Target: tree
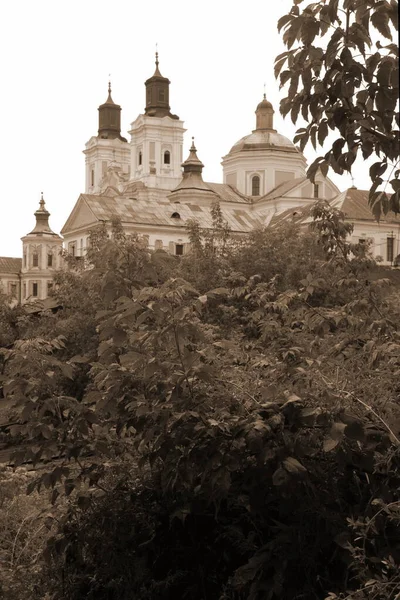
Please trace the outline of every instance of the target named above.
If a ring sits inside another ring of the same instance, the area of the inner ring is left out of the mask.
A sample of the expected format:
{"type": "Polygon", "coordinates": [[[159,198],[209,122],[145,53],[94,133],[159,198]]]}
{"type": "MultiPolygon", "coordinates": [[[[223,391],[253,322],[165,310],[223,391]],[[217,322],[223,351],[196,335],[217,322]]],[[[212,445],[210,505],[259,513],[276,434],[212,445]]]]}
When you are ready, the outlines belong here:
{"type": "MultiPolygon", "coordinates": [[[[315,233],[305,244],[291,227],[302,279],[294,274],[293,262],[283,260],[291,251],[286,228],[279,233],[260,232],[243,255],[243,245],[228,247],[215,281],[217,287],[200,293],[179,275],[149,284],[141,240],[130,240],[128,262],[125,239],[105,241],[103,261],[98,255],[100,290],[104,290],[103,307],[96,312],[94,338],[82,355],[70,358],[68,331],[64,338],[17,340],[5,355],[2,385],[5,398],[16,403],[16,422],[10,429],[10,438],[27,444],[18,451],[14,460],[48,461],[29,484],[29,493],[48,488],[53,505],[46,516],[53,524],[47,555],[51,570],[48,589],[53,598],[111,600],[166,600],[173,598],[224,600],[292,600],[296,597],[394,600],[399,581],[397,545],[400,501],[398,375],[400,360],[398,329],[399,305],[389,304],[390,289],[386,280],[371,280],[373,264],[363,251],[351,261],[341,214],[320,203],[315,208],[315,233]],[[86,377],[79,380],[80,388],[72,392],[70,383],[81,364],[86,367],[86,377]],[[251,256],[261,241],[263,248],[255,258],[261,274],[251,272],[251,256]],[[108,269],[116,274],[117,294],[110,298],[108,269]],[[283,257],[279,262],[273,246],[280,246],[283,257]]],[[[198,254],[208,247],[207,240],[199,239],[198,254]]],[[[184,259],[173,262],[186,269],[184,259]]]]}
{"type": "Polygon", "coordinates": [[[400,212],[399,125],[398,99],[399,94],[398,46],[393,41],[394,30],[398,30],[398,0],[320,0],[307,5],[301,12],[299,6],[304,0],[293,0],[293,6],[289,14],[282,17],[278,23],[278,31],[284,30],[283,40],[288,49],[276,58],[275,75],[280,77],[280,87],[288,85],[287,96],[281,101],[280,110],[285,117],[289,112],[293,123],[297,122],[300,112],[307,125],[296,132],[294,143],[299,142],[302,151],[310,140],[315,149],[324,144],[330,130],[339,135],[327,152],[315,160],[308,169],[308,177],[313,181],[318,168],[325,176],[331,167],[335,173],[351,172],[352,166],[361,155],[364,160],[375,154],[379,159],[370,168],[371,185],[369,202],[376,217],[391,210],[400,212]]]}

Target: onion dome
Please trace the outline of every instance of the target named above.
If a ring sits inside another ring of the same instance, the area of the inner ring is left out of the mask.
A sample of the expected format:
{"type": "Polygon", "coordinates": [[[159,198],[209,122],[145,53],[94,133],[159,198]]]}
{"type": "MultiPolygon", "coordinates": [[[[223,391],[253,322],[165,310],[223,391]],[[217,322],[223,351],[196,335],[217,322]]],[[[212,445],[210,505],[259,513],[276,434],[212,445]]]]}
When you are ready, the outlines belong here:
{"type": "Polygon", "coordinates": [[[108,88],[108,97],[105,103],[99,106],[98,110],[99,112],[99,118],[98,137],[102,139],[113,139],[117,138],[123,141],[128,141],[121,136],[121,107],[114,103],[111,94],[111,84],[109,81],[108,88]]]}
{"type": "Polygon", "coordinates": [[[155,71],[152,77],[145,81],[146,93],[146,102],[145,113],[147,116],[162,117],[168,116],[174,119],[179,119],[179,116],[171,114],[169,103],[169,88],[170,80],[162,76],[159,67],[158,52],[156,52],[156,59],[155,63],[156,67],[155,71]]]}

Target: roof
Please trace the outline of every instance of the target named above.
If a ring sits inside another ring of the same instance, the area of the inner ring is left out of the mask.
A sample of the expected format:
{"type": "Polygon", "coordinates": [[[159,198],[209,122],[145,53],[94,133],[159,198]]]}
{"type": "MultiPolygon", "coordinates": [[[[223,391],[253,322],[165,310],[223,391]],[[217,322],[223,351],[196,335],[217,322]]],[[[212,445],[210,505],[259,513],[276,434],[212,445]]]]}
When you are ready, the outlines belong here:
{"type": "Polygon", "coordinates": [[[263,200],[272,200],[276,198],[280,198],[281,197],[292,189],[298,186],[307,181],[307,177],[303,176],[305,177],[296,178],[286,181],[282,183],[273,189],[265,195],[256,200],[259,202],[263,200]]]}
{"type": "Polygon", "coordinates": [[[228,184],[224,184],[207,182],[208,187],[219,195],[220,200],[227,202],[243,203],[244,202],[248,203],[251,202],[249,198],[241,193],[234,187],[228,184]]]}
{"type": "Polygon", "coordinates": [[[309,205],[307,206],[291,207],[279,213],[275,213],[272,217],[269,224],[270,227],[278,226],[282,223],[290,221],[290,222],[294,222],[300,225],[306,225],[310,224],[313,220],[310,214],[311,209],[313,205],[309,205]]]}
{"type": "Polygon", "coordinates": [[[0,257],[0,273],[3,274],[5,273],[10,274],[17,274],[21,271],[22,265],[22,259],[20,258],[4,257],[0,257]]]}
{"type": "Polygon", "coordinates": [[[275,131],[267,130],[255,130],[249,135],[245,136],[235,143],[228,153],[230,154],[242,151],[261,150],[269,149],[272,150],[282,150],[288,152],[299,153],[299,152],[291,140],[275,131]]]}
{"type": "MultiPolygon", "coordinates": [[[[196,219],[202,228],[212,228],[212,217],[210,211],[210,204],[204,205],[197,204],[195,200],[193,202],[175,203],[168,200],[158,201],[120,197],[111,197],[88,194],[82,194],[79,201],[85,203],[98,221],[110,221],[117,216],[125,224],[146,225],[160,227],[169,226],[186,228],[188,220],[196,219]],[[180,218],[173,218],[171,214],[179,212],[180,218]]],[[[221,184],[210,184],[214,186],[221,186],[221,198],[226,199],[231,195],[238,199],[229,206],[221,206],[222,215],[233,231],[245,232],[262,225],[262,218],[250,212],[246,206],[238,206],[240,196],[229,186],[221,184]]]]}
{"type": "MultiPolygon", "coordinates": [[[[365,190],[359,190],[355,188],[349,188],[334,198],[330,203],[330,205],[342,211],[345,215],[346,219],[351,220],[366,220],[370,221],[374,219],[371,208],[368,203],[369,195],[369,191],[365,190]]],[[[382,214],[381,219],[382,222],[400,224],[400,216],[390,211],[387,215],[382,214]]]]}

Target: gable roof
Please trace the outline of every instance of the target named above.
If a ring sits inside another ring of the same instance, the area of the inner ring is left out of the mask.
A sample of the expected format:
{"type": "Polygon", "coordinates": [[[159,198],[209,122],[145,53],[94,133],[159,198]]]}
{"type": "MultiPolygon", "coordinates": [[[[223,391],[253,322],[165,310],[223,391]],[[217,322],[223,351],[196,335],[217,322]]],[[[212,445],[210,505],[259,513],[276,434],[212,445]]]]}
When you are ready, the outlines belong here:
{"type": "MultiPolygon", "coordinates": [[[[73,214],[77,215],[80,209],[88,208],[93,216],[92,224],[101,221],[110,221],[117,216],[123,224],[144,225],[159,227],[168,226],[176,228],[185,228],[189,220],[196,220],[202,228],[210,228],[213,224],[209,205],[204,206],[197,204],[195,199],[191,202],[177,203],[167,200],[159,201],[122,197],[110,197],[88,194],[82,194],[70,218],[61,230],[65,233],[73,229],[73,214]],[[172,213],[179,213],[179,218],[172,217],[172,213]]],[[[221,207],[222,215],[233,231],[245,232],[262,225],[262,218],[250,211],[245,206],[239,207],[237,201],[221,207]]],[[[212,184],[223,187],[223,194],[235,194],[231,187],[221,184],[212,184]],[[224,188],[229,188],[229,192],[224,188]]]]}
{"type": "Polygon", "coordinates": [[[257,199],[257,204],[258,203],[264,200],[272,200],[278,198],[282,196],[294,188],[299,186],[307,181],[307,177],[303,176],[305,177],[296,178],[286,181],[279,185],[263,196],[257,199]]]}
{"type": "MultiPolygon", "coordinates": [[[[345,215],[346,219],[353,220],[366,220],[370,221],[375,219],[368,203],[369,195],[369,191],[365,190],[359,190],[356,188],[349,188],[334,198],[330,203],[330,205],[342,211],[345,215]]],[[[382,214],[381,219],[382,222],[389,223],[400,224],[400,216],[390,211],[387,215],[382,214]]]]}
{"type": "Polygon", "coordinates": [[[4,257],[0,257],[0,274],[4,273],[9,274],[17,274],[21,271],[22,265],[22,259],[20,258],[4,257]]]}
{"type": "Polygon", "coordinates": [[[251,203],[251,199],[246,196],[240,192],[233,186],[226,184],[207,182],[207,185],[216,193],[217,193],[221,200],[227,202],[244,203],[251,203]]]}

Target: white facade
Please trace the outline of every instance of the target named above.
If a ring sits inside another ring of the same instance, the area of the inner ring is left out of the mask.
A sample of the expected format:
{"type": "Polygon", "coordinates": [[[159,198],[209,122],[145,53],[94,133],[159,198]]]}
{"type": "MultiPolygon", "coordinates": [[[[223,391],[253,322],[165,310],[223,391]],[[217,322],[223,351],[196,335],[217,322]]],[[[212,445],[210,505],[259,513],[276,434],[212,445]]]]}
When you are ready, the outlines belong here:
{"type": "Polygon", "coordinates": [[[183,137],[185,130],[183,126],[183,121],[166,116],[162,117],[139,115],[137,119],[132,123],[130,132],[131,138],[130,147],[131,151],[130,166],[130,181],[142,181],[147,187],[168,190],[173,190],[179,183],[182,177],[181,165],[183,160],[183,137]]]}
{"type": "Polygon", "coordinates": [[[95,194],[100,193],[105,186],[109,183],[109,173],[110,169],[117,174],[113,182],[118,186],[121,182],[125,182],[129,179],[130,161],[130,148],[128,143],[117,138],[111,139],[103,139],[93,135],[87,143],[84,151],[85,157],[86,174],[85,179],[85,192],[95,194]]]}
{"type": "Polygon", "coordinates": [[[50,215],[45,207],[45,203],[42,196],[39,209],[35,212],[36,222],[35,228],[28,234],[22,238],[23,246],[23,253],[21,273],[21,302],[23,303],[35,300],[41,300],[47,298],[53,286],[53,281],[54,273],[62,267],[62,257],[63,241],[61,237],[50,229],[48,221],[50,215]]]}

